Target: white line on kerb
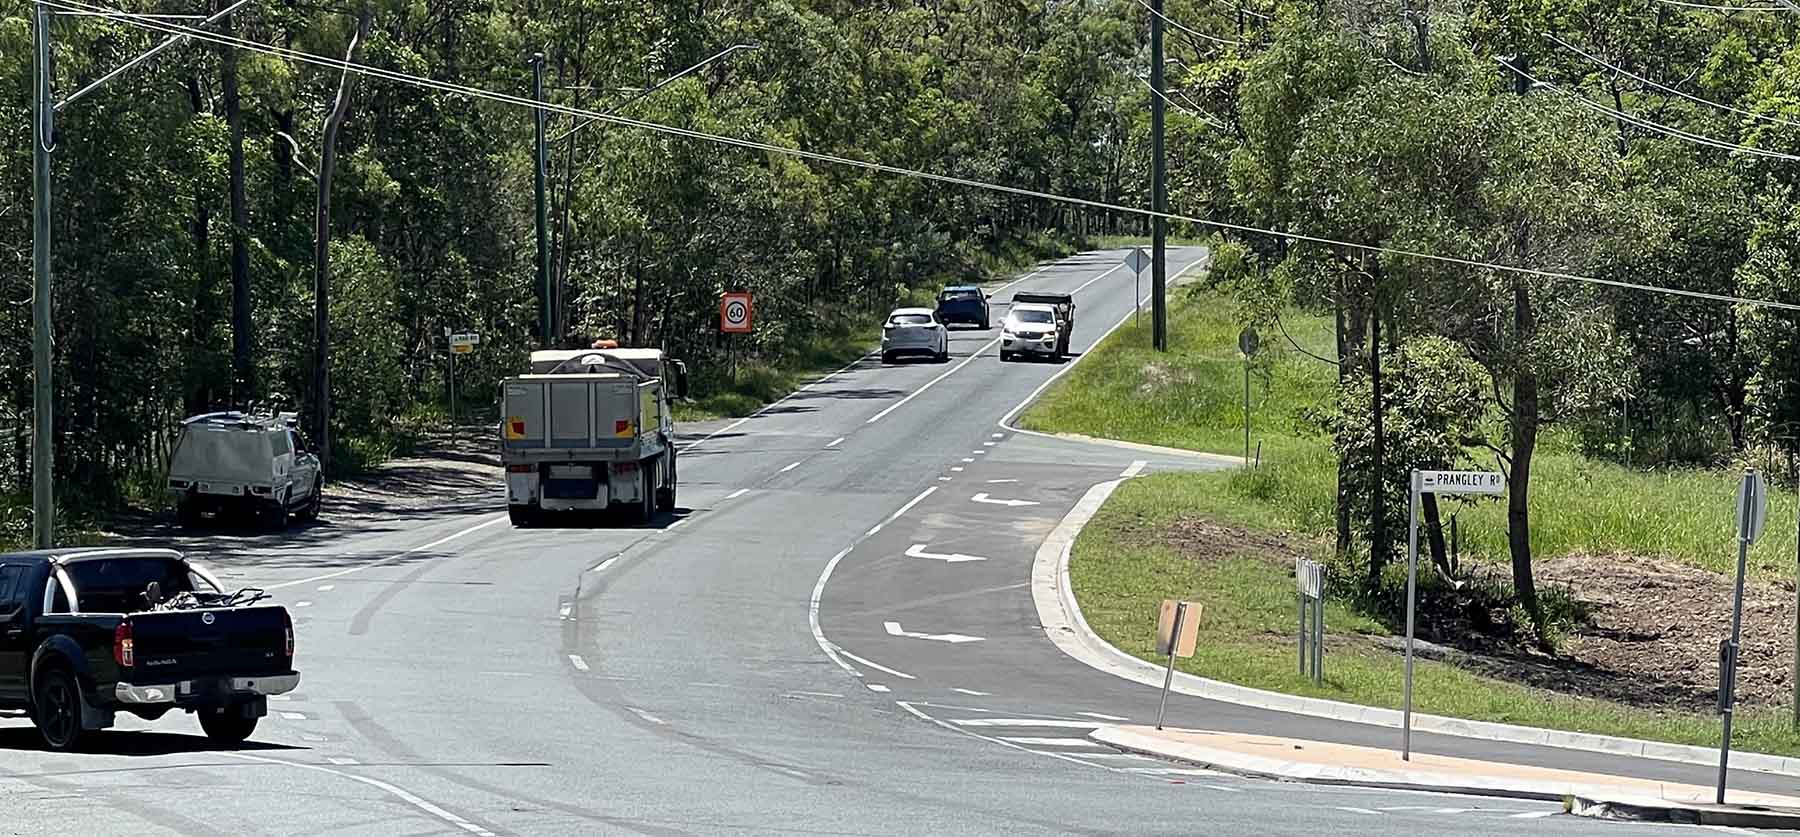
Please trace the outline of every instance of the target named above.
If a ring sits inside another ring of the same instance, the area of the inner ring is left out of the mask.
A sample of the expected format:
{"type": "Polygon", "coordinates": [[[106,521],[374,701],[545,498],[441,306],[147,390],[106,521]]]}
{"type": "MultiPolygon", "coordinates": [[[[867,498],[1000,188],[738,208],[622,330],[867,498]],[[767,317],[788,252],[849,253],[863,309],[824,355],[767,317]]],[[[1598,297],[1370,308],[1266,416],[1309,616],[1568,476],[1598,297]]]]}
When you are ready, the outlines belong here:
{"type": "Polygon", "coordinates": [[[780,473],[785,473],[798,467],[803,462],[799,461],[795,461],[780,469],[780,473]]]}
{"type": "Polygon", "coordinates": [[[1092,718],[1109,721],[1129,721],[1129,718],[1101,713],[1093,712],[1077,712],[1076,714],[1092,718]]]}
{"type": "Polygon", "coordinates": [[[1079,729],[1097,729],[1105,724],[1088,721],[1074,721],[1031,718],[1005,718],[999,719],[979,718],[977,719],[953,719],[951,723],[961,726],[1014,726],[1079,729]]]}
{"type": "Polygon", "coordinates": [[[491,831],[391,783],[318,765],[281,759],[236,752],[223,752],[218,755],[241,759],[321,772],[376,788],[398,798],[412,806],[478,837],[495,837],[491,831]]]}
{"type": "Polygon", "coordinates": [[[568,658],[572,665],[578,670],[584,672],[590,671],[589,664],[580,655],[574,654],[568,654],[568,658]]]}
{"type": "Polygon", "coordinates": [[[363,570],[392,563],[400,558],[413,553],[428,550],[488,527],[506,521],[508,517],[498,516],[497,517],[469,527],[437,540],[408,549],[384,559],[324,574],[296,580],[262,586],[265,591],[319,582],[339,577],[363,570]]]}
{"type": "Polygon", "coordinates": [[[824,447],[830,448],[834,448],[840,444],[844,441],[846,437],[839,437],[828,444],[824,447]]]}
{"type": "Polygon", "coordinates": [[[726,497],[727,500],[735,499],[749,492],[750,488],[740,488],[726,497]]]}
{"type": "Polygon", "coordinates": [[[893,676],[908,680],[916,679],[914,676],[879,664],[855,654],[839,647],[838,651],[848,658],[871,668],[893,676]]]}
{"type": "Polygon", "coordinates": [[[1126,478],[1133,477],[1141,473],[1148,464],[1146,460],[1134,460],[1119,476],[1126,478]]]}

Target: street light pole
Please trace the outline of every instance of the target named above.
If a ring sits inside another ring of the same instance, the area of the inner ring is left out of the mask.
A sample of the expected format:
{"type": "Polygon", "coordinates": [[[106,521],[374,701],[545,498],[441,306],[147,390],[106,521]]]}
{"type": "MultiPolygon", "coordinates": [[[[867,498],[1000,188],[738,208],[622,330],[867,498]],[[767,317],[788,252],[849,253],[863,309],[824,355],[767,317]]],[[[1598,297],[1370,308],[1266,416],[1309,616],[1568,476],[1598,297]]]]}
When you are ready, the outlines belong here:
{"type": "Polygon", "coordinates": [[[547,234],[546,176],[547,170],[546,111],[541,107],[544,101],[544,55],[536,52],[531,59],[533,70],[533,98],[540,106],[534,110],[535,134],[535,151],[534,158],[535,180],[537,268],[537,283],[542,297],[540,307],[540,343],[543,348],[552,348],[555,343],[552,321],[553,303],[549,267],[549,252],[547,234]]]}
{"type": "Polygon", "coordinates": [[[33,149],[34,167],[33,205],[34,211],[33,253],[34,275],[33,310],[33,357],[34,363],[32,485],[34,544],[40,549],[54,546],[53,448],[51,334],[52,329],[51,218],[51,153],[53,146],[54,103],[51,98],[50,57],[50,9],[39,3],[34,14],[35,57],[33,149]]]}
{"type": "Polygon", "coordinates": [[[1152,187],[1153,233],[1152,286],[1153,346],[1158,351],[1167,351],[1166,316],[1166,256],[1167,220],[1166,166],[1164,142],[1165,126],[1165,100],[1163,21],[1163,0],[1151,0],[1151,83],[1155,95],[1152,100],[1152,187]]]}

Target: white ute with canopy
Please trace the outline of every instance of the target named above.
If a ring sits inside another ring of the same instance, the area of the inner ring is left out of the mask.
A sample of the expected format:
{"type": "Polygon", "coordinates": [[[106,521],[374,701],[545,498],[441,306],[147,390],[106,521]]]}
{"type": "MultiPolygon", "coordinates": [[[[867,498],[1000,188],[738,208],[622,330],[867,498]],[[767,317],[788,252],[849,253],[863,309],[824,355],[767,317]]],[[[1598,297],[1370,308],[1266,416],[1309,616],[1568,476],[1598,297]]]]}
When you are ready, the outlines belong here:
{"type": "Polygon", "coordinates": [[[672,402],[686,393],[686,366],[655,349],[609,348],[532,352],[529,373],[501,381],[500,455],[505,466],[509,515],[514,525],[527,526],[540,522],[547,512],[604,510],[623,505],[634,520],[646,521],[675,507],[677,479],[672,402]]]}

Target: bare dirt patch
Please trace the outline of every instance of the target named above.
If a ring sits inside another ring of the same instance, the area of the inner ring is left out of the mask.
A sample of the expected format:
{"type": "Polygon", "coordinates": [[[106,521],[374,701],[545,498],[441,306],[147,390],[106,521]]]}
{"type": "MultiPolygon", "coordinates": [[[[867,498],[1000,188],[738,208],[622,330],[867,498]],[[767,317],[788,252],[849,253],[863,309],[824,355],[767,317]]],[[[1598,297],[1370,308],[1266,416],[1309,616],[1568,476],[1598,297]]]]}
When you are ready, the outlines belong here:
{"type": "MultiPolygon", "coordinates": [[[[1729,636],[1733,579],[1702,569],[1626,554],[1577,554],[1537,562],[1536,575],[1541,590],[1568,596],[1579,615],[1553,653],[1543,652],[1514,625],[1507,609],[1494,595],[1510,581],[1505,566],[1476,567],[1460,591],[1445,584],[1422,584],[1418,637],[1438,646],[1431,656],[1490,677],[1580,697],[1603,699],[1645,708],[1689,712],[1713,711],[1717,701],[1719,641],[1729,636]]],[[[1795,593],[1792,586],[1751,584],[1746,589],[1738,685],[1739,706],[1783,706],[1793,699],[1795,593]]],[[[1184,519],[1152,531],[1148,528],[1131,534],[1166,546],[1198,562],[1244,556],[1262,558],[1291,572],[1297,557],[1317,557],[1319,544],[1298,535],[1252,531],[1203,519],[1184,519]]],[[[1398,652],[1397,638],[1344,636],[1333,640],[1398,652]]],[[[1422,562],[1421,579],[1431,570],[1422,562]]]]}

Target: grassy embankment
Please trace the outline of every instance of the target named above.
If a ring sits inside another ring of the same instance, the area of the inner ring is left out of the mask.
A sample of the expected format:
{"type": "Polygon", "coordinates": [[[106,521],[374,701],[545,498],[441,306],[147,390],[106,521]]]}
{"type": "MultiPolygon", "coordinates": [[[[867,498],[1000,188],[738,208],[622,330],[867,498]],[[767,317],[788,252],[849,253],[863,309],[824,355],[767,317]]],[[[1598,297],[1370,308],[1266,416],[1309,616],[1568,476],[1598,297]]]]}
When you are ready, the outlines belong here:
{"type": "MultiPolygon", "coordinates": [[[[1334,461],[1327,442],[1303,416],[1332,397],[1334,367],[1293,350],[1278,333],[1262,335],[1268,362],[1253,383],[1253,439],[1261,444],[1263,463],[1257,471],[1161,474],[1130,481],[1118,491],[1078,538],[1070,572],[1087,621],[1107,640],[1132,654],[1151,660],[1156,603],[1165,598],[1196,599],[1206,605],[1199,653],[1179,666],[1191,673],[1249,686],[1378,706],[1399,707],[1402,658],[1377,643],[1393,629],[1342,600],[1329,600],[1327,680],[1317,688],[1297,674],[1292,558],[1271,556],[1266,535],[1294,533],[1298,551],[1324,553],[1333,524],[1334,461]],[[1196,540],[1176,524],[1199,518],[1256,535],[1196,540]]],[[[1228,299],[1177,294],[1171,313],[1171,353],[1151,353],[1147,327],[1125,326],[1024,415],[1023,426],[1049,432],[1071,432],[1229,454],[1243,454],[1243,368],[1236,351],[1237,325],[1228,299]]],[[[1720,471],[1643,472],[1580,457],[1551,437],[1538,456],[1532,500],[1534,548],[1541,560],[1574,552],[1628,552],[1726,572],[1733,561],[1731,508],[1737,476],[1720,471]]],[[[1417,670],[1416,709],[1435,714],[1703,745],[1717,744],[1717,716],[1658,711],[1546,691],[1483,676],[1447,663],[1421,661],[1417,670]]],[[[1800,741],[1785,710],[1740,710],[1734,742],[1741,749],[1800,755],[1800,741]]],[[[1505,560],[1504,507],[1487,501],[1459,511],[1467,561],[1505,560]]],[[[1752,576],[1766,580],[1789,571],[1795,533],[1776,521],[1793,520],[1793,499],[1772,497],[1770,530],[1751,553],[1752,576]]],[[[1283,321],[1295,341],[1322,357],[1332,355],[1330,321],[1291,312],[1283,321]]]]}

